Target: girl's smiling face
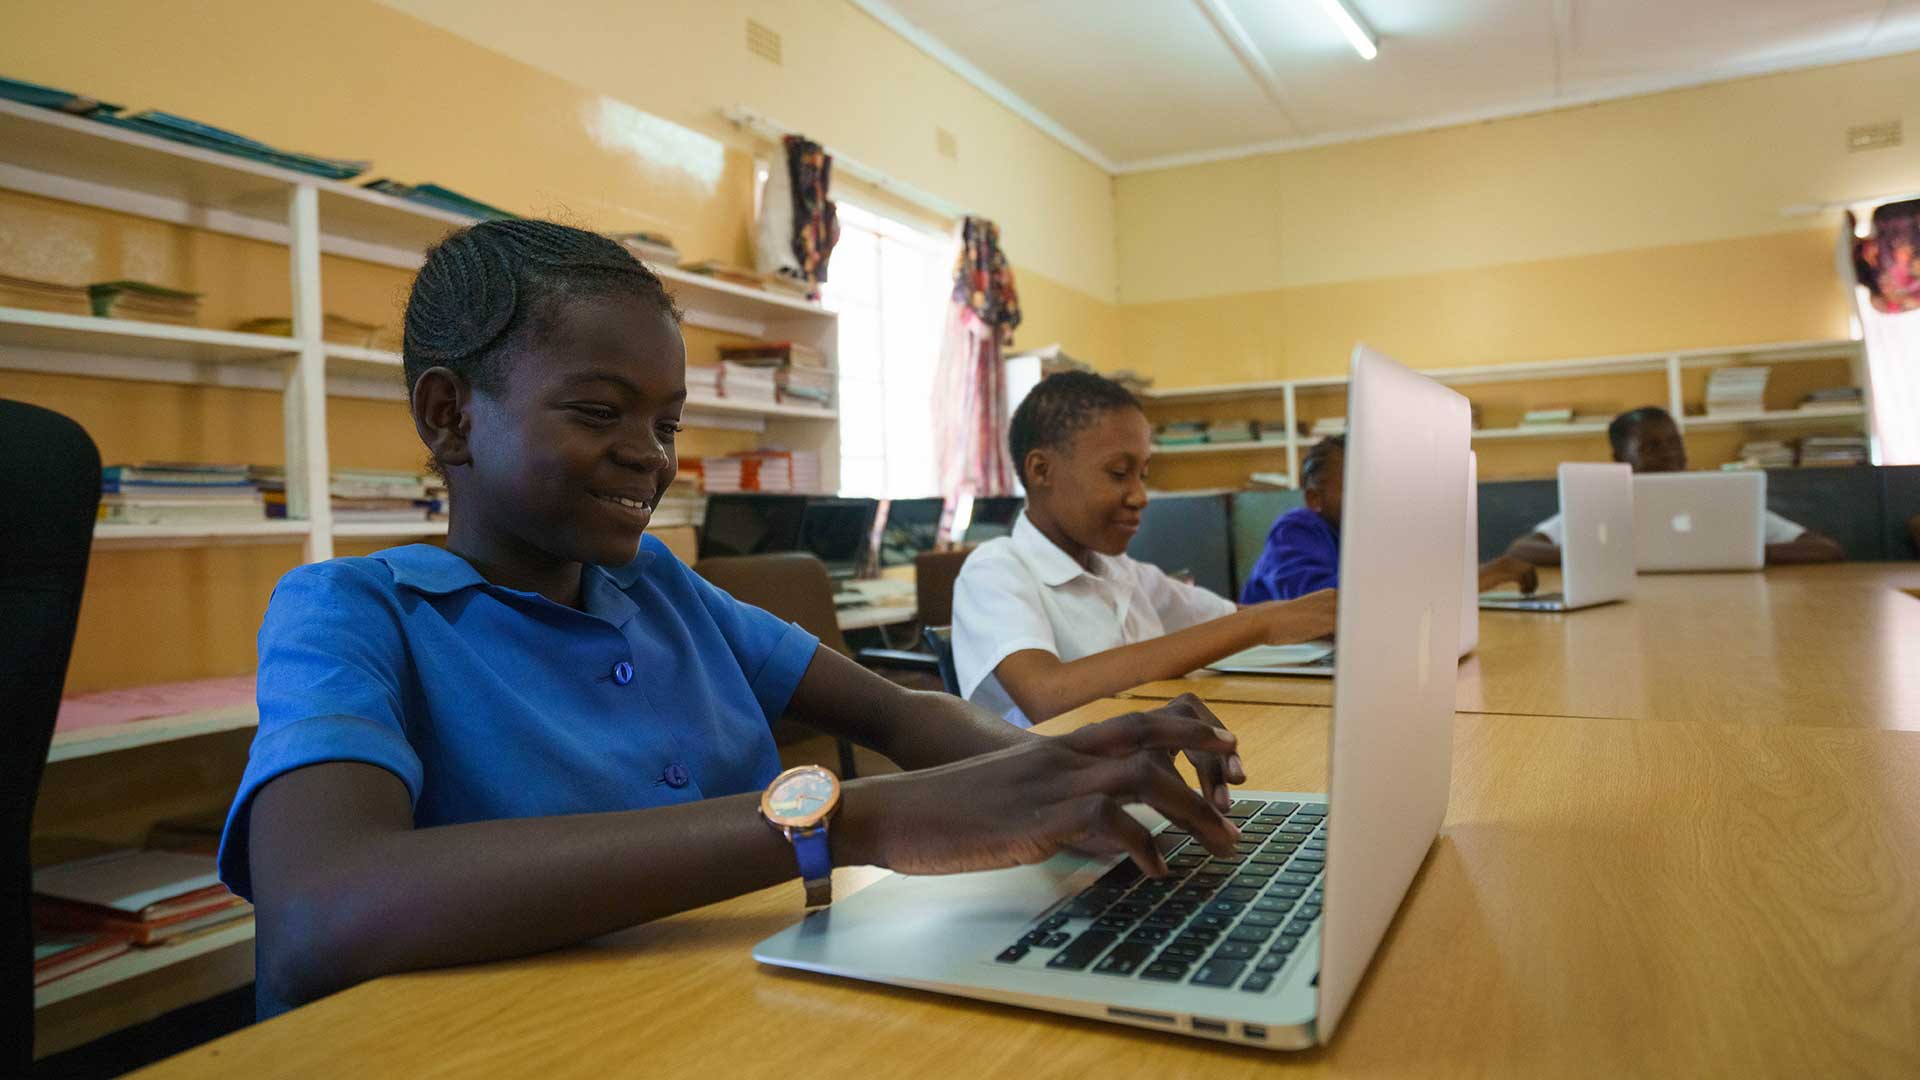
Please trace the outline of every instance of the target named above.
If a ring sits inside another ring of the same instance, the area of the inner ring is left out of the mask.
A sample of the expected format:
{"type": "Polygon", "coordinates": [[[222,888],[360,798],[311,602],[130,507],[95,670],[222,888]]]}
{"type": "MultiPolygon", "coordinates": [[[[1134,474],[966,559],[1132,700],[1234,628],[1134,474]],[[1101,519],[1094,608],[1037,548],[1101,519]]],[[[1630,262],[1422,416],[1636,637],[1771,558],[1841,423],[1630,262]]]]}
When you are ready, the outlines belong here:
{"type": "Polygon", "coordinates": [[[506,373],[497,393],[472,392],[468,398],[464,461],[448,463],[455,515],[472,516],[496,552],[558,562],[621,566],[633,558],[652,512],[678,471],[675,444],[685,400],[685,346],[677,326],[668,315],[640,297],[617,293],[556,300],[547,316],[506,359],[506,373]]]}

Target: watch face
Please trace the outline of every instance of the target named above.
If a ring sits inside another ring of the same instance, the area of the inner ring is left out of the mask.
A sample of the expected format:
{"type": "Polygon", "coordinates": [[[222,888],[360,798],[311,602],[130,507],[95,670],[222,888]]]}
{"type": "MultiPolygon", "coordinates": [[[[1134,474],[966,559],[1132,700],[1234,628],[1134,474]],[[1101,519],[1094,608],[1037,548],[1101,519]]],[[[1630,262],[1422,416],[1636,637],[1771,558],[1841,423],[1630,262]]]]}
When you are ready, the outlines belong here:
{"type": "Polygon", "coordinates": [[[792,826],[808,826],[818,823],[837,801],[838,783],[832,774],[817,767],[804,767],[793,770],[777,779],[764,796],[763,809],[767,817],[778,824],[792,826]]]}

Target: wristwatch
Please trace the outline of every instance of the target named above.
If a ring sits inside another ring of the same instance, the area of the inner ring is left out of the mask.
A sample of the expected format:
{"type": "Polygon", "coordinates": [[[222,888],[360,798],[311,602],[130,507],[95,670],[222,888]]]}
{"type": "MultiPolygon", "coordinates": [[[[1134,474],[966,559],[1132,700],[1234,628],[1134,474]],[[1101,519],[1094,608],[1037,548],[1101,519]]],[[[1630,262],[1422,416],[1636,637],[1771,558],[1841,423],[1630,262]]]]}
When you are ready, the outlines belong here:
{"type": "Polygon", "coordinates": [[[778,775],[762,795],[761,815],[792,843],[805,889],[806,904],[809,909],[823,907],[831,903],[831,858],[828,840],[828,821],[839,806],[840,782],[833,772],[817,765],[804,765],[786,771],[778,775]]]}

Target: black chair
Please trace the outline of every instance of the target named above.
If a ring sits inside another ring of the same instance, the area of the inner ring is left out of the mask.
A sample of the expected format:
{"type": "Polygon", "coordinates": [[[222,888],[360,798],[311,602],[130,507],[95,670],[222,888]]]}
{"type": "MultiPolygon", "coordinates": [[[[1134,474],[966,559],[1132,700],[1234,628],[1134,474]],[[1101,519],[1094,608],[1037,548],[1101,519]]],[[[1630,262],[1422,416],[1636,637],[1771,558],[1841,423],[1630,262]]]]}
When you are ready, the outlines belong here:
{"type": "Polygon", "coordinates": [[[924,639],[931,645],[946,692],[959,697],[960,691],[955,664],[951,636],[951,628],[947,626],[927,627],[923,630],[924,639]]]}
{"type": "Polygon", "coordinates": [[[101,463],[95,444],[80,426],[57,413],[17,402],[0,400],[0,726],[8,747],[0,755],[0,933],[0,1053],[0,1073],[23,1076],[31,1065],[34,1028],[32,961],[30,827],[73,644],[101,489],[101,463]]]}

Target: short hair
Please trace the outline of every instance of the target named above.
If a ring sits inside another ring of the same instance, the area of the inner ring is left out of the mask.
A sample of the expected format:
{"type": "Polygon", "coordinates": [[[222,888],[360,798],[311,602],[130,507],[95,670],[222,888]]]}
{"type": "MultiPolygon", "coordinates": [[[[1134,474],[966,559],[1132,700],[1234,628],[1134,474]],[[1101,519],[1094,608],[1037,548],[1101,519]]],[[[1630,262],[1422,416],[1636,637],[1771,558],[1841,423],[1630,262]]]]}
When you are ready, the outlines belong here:
{"type": "Polygon", "coordinates": [[[523,340],[546,325],[556,305],[566,300],[627,294],[635,296],[677,323],[681,316],[660,279],[618,242],[599,234],[550,221],[513,219],[482,222],[453,232],[431,247],[412,285],[405,312],[402,349],[406,387],[411,394],[419,376],[430,367],[447,366],[477,388],[493,394],[504,384],[507,355],[523,340]]]}
{"type": "Polygon", "coordinates": [[[1608,436],[1616,461],[1624,456],[1627,440],[1646,423],[1662,419],[1673,424],[1673,417],[1662,407],[1648,405],[1619,414],[1611,421],[1608,428],[1608,436]]]}
{"type": "Polygon", "coordinates": [[[1107,413],[1124,409],[1141,409],[1138,399],[1120,383],[1090,372],[1066,371],[1049,375],[1040,381],[1015,410],[1009,425],[1009,446],[1015,469],[1022,483],[1026,484],[1025,461],[1032,450],[1040,448],[1058,448],[1066,446],[1076,434],[1107,413]]]}
{"type": "Polygon", "coordinates": [[[1326,436],[1311,447],[1301,465],[1300,487],[1304,490],[1320,490],[1323,486],[1335,455],[1344,455],[1345,435],[1326,436]]]}

